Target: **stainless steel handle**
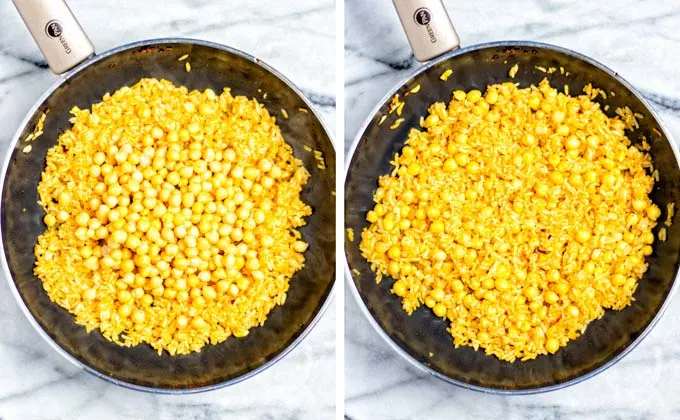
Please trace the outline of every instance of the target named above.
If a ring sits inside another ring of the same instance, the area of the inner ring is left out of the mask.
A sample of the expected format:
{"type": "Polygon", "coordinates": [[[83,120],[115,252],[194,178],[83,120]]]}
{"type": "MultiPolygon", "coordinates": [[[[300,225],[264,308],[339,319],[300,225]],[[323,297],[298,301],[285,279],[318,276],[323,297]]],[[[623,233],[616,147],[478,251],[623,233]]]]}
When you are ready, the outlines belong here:
{"type": "Polygon", "coordinates": [[[416,59],[421,62],[428,61],[450,51],[457,49],[460,45],[460,40],[453,26],[442,0],[392,0],[416,59]]]}
{"type": "Polygon", "coordinates": [[[64,0],[13,0],[14,4],[51,69],[55,74],[61,74],[71,69],[95,53],[93,45],[64,0]]]}

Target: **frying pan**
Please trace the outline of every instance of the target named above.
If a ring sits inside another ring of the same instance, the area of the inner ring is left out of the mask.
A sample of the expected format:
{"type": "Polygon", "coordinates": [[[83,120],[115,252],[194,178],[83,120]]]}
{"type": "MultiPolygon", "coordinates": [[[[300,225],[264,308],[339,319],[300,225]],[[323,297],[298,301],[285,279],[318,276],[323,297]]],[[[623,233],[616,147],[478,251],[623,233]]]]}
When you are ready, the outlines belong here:
{"type": "MultiPolygon", "coordinates": [[[[345,187],[345,224],[358,234],[369,225],[365,216],[374,204],[372,198],[379,176],[391,172],[390,160],[403,146],[410,129],[419,127],[419,119],[426,114],[432,102],[442,101],[448,103],[454,90],[485,89],[488,84],[512,81],[526,87],[548,77],[552,85],[560,90],[567,84],[570,92],[580,93],[589,82],[608,93],[609,116],[618,107],[628,106],[632,111],[642,115],[639,130],[628,134],[635,143],[645,137],[651,145],[651,157],[661,176],[650,197],[664,212],[659,220],[665,220],[667,203],[677,203],[680,198],[680,174],[677,148],[656,114],[635,89],[618,74],[592,59],[567,49],[541,43],[511,41],[490,43],[458,49],[458,38],[440,0],[394,0],[395,4],[417,60],[431,60],[393,88],[379,103],[356,136],[346,170],[345,187]],[[390,128],[397,116],[389,114],[389,102],[396,93],[402,98],[419,84],[420,90],[404,99],[403,122],[396,130],[390,128]],[[549,76],[535,67],[566,69],[565,74],[555,73],[549,76]],[[520,67],[514,79],[509,78],[508,71],[516,63],[520,67]],[[448,80],[442,81],[439,76],[448,69],[454,71],[448,80]],[[389,117],[380,125],[384,115],[389,117]]],[[[436,317],[428,308],[422,307],[409,316],[402,310],[400,299],[390,293],[394,279],[387,277],[378,285],[368,262],[363,258],[356,242],[345,241],[347,279],[358,303],[370,322],[394,350],[415,366],[445,381],[479,391],[507,394],[524,394],[558,389],[591,377],[612,365],[633,349],[649,332],[663,313],[676,286],[680,248],[680,225],[675,214],[665,242],[653,243],[654,253],[647,258],[649,269],[639,283],[632,305],[621,311],[607,311],[604,317],[589,324],[584,334],[554,354],[523,362],[508,363],[468,347],[454,348],[452,338],[447,331],[448,322],[436,317]]]]}
{"type": "Polygon", "coordinates": [[[2,267],[19,304],[31,323],[48,343],[65,358],[96,376],[133,389],[169,393],[196,392],[232,384],[252,376],[278,361],[304,338],[326,309],[334,282],[335,259],[334,148],[329,134],[310,103],[292,83],[274,69],[254,57],[226,46],[198,40],[169,38],[146,41],[125,45],[95,56],[92,46],[65,3],[57,0],[15,0],[16,5],[51,67],[57,73],[65,72],[28,113],[12,142],[2,167],[3,177],[0,206],[0,224],[2,248],[2,267]],[[60,133],[69,128],[69,110],[74,106],[88,108],[106,93],[136,82],[143,77],[163,78],[191,89],[211,88],[217,92],[229,86],[234,94],[259,99],[277,119],[283,135],[312,176],[302,194],[302,199],[314,209],[301,233],[310,246],[305,254],[306,264],[291,280],[285,304],[274,308],[263,326],[252,329],[246,338],[231,338],[220,344],[205,346],[202,351],[180,356],[159,355],[149,346],[121,347],[103,338],[97,330],[87,334],[84,328],[76,324],[72,315],[49,300],[33,270],[35,260],[33,252],[37,237],[44,231],[44,212],[38,204],[37,185],[45,166],[46,152],[55,144],[60,133]],[[33,147],[31,153],[23,153],[24,139],[33,129],[42,114],[48,110],[42,136],[31,143],[33,147]],[[323,152],[328,170],[318,169],[313,154],[304,152],[305,144],[323,152]],[[188,54],[192,69],[190,73],[185,70],[185,64],[177,59],[188,54]],[[289,118],[282,118],[280,109],[288,110],[289,118]]]}

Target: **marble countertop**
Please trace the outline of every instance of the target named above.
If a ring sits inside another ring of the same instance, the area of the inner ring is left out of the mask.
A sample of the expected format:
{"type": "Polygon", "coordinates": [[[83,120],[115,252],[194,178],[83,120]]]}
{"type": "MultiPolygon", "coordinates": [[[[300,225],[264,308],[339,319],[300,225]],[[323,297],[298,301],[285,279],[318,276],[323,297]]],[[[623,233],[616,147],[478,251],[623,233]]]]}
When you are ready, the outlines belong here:
{"type": "MultiPolygon", "coordinates": [[[[591,420],[680,419],[680,402],[676,391],[680,386],[680,328],[680,298],[676,295],[665,315],[642,344],[618,364],[592,379],[566,389],[545,394],[517,397],[488,395],[451,386],[412,367],[392,350],[376,333],[360,311],[347,285],[345,291],[345,355],[346,397],[345,416],[346,420],[399,419],[499,419],[591,420]]],[[[676,140],[680,140],[680,38],[676,29],[680,26],[680,2],[655,0],[596,1],[548,0],[487,1],[447,0],[446,4],[464,45],[508,39],[533,40],[560,45],[588,55],[614,69],[641,91],[659,113],[676,140]]],[[[396,83],[417,67],[389,0],[345,0],[345,84],[346,122],[345,152],[349,150],[359,127],[380,98],[396,83]]]]}
{"type": "MultiPolygon", "coordinates": [[[[54,352],[31,327],[15,302],[5,279],[0,280],[0,420],[52,419],[197,419],[331,419],[335,412],[335,310],[333,304],[306,339],[280,362],[257,376],[242,383],[216,391],[190,396],[154,395],[132,391],[109,384],[74,367],[54,352]]],[[[335,120],[334,66],[335,6],[333,0],[301,0],[290,2],[231,0],[227,2],[195,0],[138,1],[128,0],[114,2],[71,0],[70,5],[100,52],[133,41],[161,37],[192,37],[226,44],[254,55],[276,68],[297,84],[314,103],[331,130],[335,120]]],[[[10,1],[2,1],[0,5],[0,127],[0,145],[3,155],[15,130],[30,107],[55,80],[10,1]]]]}

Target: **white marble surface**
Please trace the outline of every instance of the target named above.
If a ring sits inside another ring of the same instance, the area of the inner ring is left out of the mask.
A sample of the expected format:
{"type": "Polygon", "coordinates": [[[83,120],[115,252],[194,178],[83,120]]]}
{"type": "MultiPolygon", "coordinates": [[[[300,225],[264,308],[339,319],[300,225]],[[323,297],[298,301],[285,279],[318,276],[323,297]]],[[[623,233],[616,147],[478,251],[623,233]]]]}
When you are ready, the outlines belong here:
{"type": "MultiPolygon", "coordinates": [[[[680,297],[676,295],[665,316],[643,343],[621,362],[593,379],[564,390],[533,396],[509,397],[488,395],[457,388],[430,377],[411,367],[387,346],[363,317],[346,286],[345,316],[346,344],[345,353],[346,397],[345,418],[355,420],[390,419],[480,419],[592,420],[680,419],[680,399],[676,396],[680,383],[680,297]]],[[[649,98],[676,139],[680,140],[680,66],[680,1],[644,0],[573,1],[569,0],[446,0],[447,5],[464,45],[507,39],[536,40],[564,46],[589,55],[618,71],[649,98]]],[[[346,97],[345,150],[349,149],[359,127],[369,112],[390,87],[419,65],[414,61],[389,0],[346,0],[345,93],[346,97]]]]}
{"type": "MultiPolygon", "coordinates": [[[[20,312],[4,279],[0,281],[0,420],[49,419],[197,419],[330,419],[335,413],[335,310],[333,304],[310,335],[282,361],[254,378],[225,389],[192,396],[162,396],[131,391],[109,384],[71,366],[42,341],[20,312]]],[[[71,0],[70,4],[99,51],[142,39],[177,36],[198,38],[223,43],[255,55],[284,73],[313,100],[331,129],[335,119],[334,68],[335,6],[333,0],[298,0],[291,2],[238,0],[222,1],[190,0],[103,1],[71,0]]],[[[36,100],[56,79],[45,67],[44,61],[10,2],[3,0],[0,4],[0,128],[0,146],[4,155],[9,141],[24,115],[36,100]]]]}

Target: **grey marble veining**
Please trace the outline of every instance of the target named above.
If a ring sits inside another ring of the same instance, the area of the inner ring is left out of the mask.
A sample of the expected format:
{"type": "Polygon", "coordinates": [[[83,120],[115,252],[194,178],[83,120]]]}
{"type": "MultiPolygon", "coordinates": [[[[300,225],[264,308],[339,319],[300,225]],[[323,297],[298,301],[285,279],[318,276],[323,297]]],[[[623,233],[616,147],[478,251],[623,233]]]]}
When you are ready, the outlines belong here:
{"type": "MultiPolygon", "coordinates": [[[[198,419],[331,419],[335,412],[335,311],[333,305],[306,339],[279,363],[257,376],[242,383],[213,392],[187,396],[152,395],[128,390],[106,383],[72,366],[53,351],[31,327],[12,297],[4,277],[0,285],[0,420],[49,419],[198,419]]],[[[159,37],[193,37],[225,44],[257,56],[287,76],[314,102],[330,129],[334,127],[335,113],[334,70],[335,6],[332,0],[304,0],[285,2],[235,0],[225,1],[184,0],[110,1],[70,0],[70,5],[100,52],[128,42],[159,37]]],[[[21,120],[34,102],[55,80],[10,2],[4,0],[0,5],[0,145],[3,154],[21,120]]]]}
{"type": "MultiPolygon", "coordinates": [[[[513,397],[490,395],[460,389],[431,377],[412,367],[389,348],[376,333],[360,311],[350,290],[345,286],[345,314],[346,332],[345,357],[346,397],[345,418],[353,420],[386,419],[490,419],[601,420],[680,419],[680,403],[676,390],[680,385],[680,298],[676,295],[664,317],[641,345],[615,366],[588,381],[563,390],[540,395],[513,397]]],[[[633,1],[505,0],[472,1],[447,0],[446,4],[464,45],[508,39],[533,40],[560,45],[588,55],[614,69],[640,90],[656,109],[676,140],[680,140],[680,37],[680,1],[640,0],[633,1]]],[[[393,85],[404,78],[420,65],[413,59],[390,0],[346,0],[345,13],[345,103],[345,151],[348,152],[360,126],[376,104],[393,85]]]]}

